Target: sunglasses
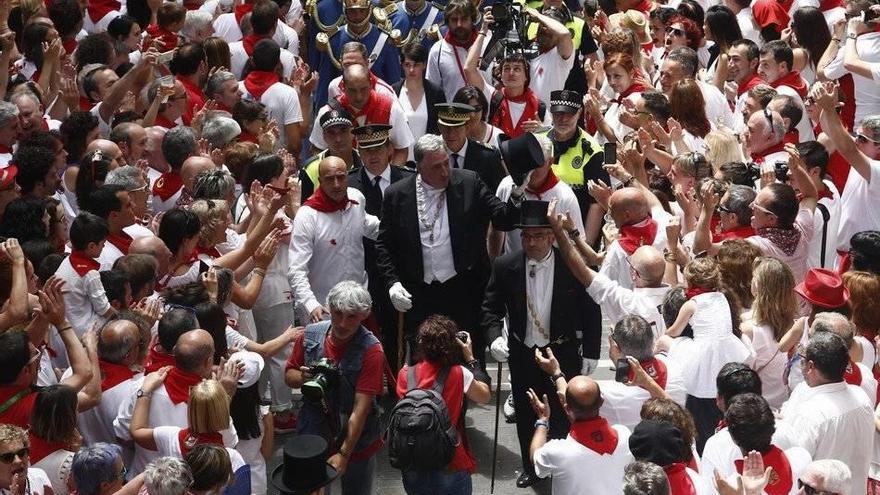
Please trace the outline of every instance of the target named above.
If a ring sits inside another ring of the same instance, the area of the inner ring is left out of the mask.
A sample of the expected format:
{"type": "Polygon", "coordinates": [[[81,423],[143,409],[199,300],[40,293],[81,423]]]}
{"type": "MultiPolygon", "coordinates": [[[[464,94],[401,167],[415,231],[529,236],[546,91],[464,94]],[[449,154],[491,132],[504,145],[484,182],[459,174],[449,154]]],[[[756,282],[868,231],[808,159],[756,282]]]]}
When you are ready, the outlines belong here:
{"type": "Polygon", "coordinates": [[[185,93],[184,93],[180,95],[174,95],[168,98],[170,102],[171,101],[178,100],[187,98],[187,94],[185,93]]]}
{"type": "Polygon", "coordinates": [[[685,31],[681,29],[671,27],[667,27],[665,31],[667,35],[673,35],[678,37],[682,37],[685,36],[685,31]]]}
{"type": "Polygon", "coordinates": [[[753,202],[748,206],[753,210],[759,210],[766,214],[776,216],[776,214],[768,209],[762,206],[757,204],[753,202]]]}
{"type": "Polygon", "coordinates": [[[767,120],[771,134],[775,134],[775,129],[773,119],[771,114],[768,108],[764,108],[763,110],[763,114],[767,120]]]}
{"type": "Polygon", "coordinates": [[[148,184],[146,184],[142,186],[134,189],[129,190],[126,192],[132,193],[143,192],[148,190],[148,184]]]}
{"type": "Polygon", "coordinates": [[[872,142],[871,143],[876,145],[880,144],[880,141],[879,141],[872,139],[865,135],[857,132],[858,133],[853,133],[853,138],[860,144],[864,144],[868,142],[872,142]]]}
{"type": "Polygon", "coordinates": [[[798,488],[802,490],[805,495],[835,495],[831,492],[817,489],[799,479],[798,480],[798,488]]]}
{"type": "Polygon", "coordinates": [[[718,206],[718,211],[724,213],[733,213],[733,212],[729,207],[721,205],[718,206]]]}
{"type": "Polygon", "coordinates": [[[20,449],[21,450],[0,454],[0,462],[6,464],[10,464],[15,461],[16,457],[23,459],[29,456],[29,448],[27,447],[20,449]]]}
{"type": "Polygon", "coordinates": [[[127,468],[123,465],[121,470],[117,477],[118,480],[124,482],[127,474],[127,468]]]}

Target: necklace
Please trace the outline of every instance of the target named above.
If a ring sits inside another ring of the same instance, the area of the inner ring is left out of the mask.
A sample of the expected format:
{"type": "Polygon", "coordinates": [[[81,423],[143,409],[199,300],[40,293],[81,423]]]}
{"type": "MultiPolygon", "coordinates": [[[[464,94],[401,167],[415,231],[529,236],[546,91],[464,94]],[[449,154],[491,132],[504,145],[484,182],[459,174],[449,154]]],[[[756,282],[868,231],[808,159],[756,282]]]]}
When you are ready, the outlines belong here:
{"type": "Polygon", "coordinates": [[[420,222],[429,233],[429,239],[432,244],[435,240],[434,229],[445,203],[445,191],[440,193],[433,217],[429,223],[427,212],[427,200],[425,191],[420,176],[416,181],[416,189],[417,211],[420,222]]]}
{"type": "Polygon", "coordinates": [[[549,331],[544,328],[528,294],[526,294],[526,300],[528,312],[534,326],[543,337],[548,341],[550,341],[550,335],[549,331]]]}

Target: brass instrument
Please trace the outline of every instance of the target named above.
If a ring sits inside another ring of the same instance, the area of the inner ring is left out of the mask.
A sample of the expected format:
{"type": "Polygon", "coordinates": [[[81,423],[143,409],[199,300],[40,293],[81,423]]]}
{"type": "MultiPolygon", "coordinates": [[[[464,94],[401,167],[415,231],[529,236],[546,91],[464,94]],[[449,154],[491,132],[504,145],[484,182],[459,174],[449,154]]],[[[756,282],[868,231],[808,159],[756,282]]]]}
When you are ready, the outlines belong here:
{"type": "Polygon", "coordinates": [[[319,32],[316,36],[315,40],[317,49],[324,53],[328,56],[332,63],[337,69],[341,71],[342,69],[341,63],[339,61],[335,56],[329,44],[330,40],[330,36],[325,32],[319,32]]]}

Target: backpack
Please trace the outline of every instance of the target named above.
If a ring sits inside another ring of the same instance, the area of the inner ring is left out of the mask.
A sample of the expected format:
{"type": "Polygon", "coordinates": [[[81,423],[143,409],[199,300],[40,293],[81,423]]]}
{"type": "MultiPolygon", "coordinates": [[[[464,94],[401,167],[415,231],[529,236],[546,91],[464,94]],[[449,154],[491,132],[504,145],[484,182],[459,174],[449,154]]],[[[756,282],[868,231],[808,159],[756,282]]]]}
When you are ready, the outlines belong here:
{"type": "Polygon", "coordinates": [[[407,392],[391,411],[389,423],[385,436],[390,462],[393,467],[403,470],[436,470],[445,468],[453,459],[459,440],[457,431],[450,419],[448,410],[442,395],[443,388],[449,373],[449,367],[444,367],[439,373],[432,388],[428,389],[417,388],[415,365],[408,368],[407,385],[407,392]]]}

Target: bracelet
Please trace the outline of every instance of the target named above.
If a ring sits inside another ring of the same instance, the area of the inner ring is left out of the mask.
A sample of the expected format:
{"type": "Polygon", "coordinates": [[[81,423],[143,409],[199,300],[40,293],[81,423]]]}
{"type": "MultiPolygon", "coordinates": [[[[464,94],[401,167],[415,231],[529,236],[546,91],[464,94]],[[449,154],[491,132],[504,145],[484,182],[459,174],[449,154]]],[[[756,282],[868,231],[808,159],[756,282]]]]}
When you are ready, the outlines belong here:
{"type": "Polygon", "coordinates": [[[65,331],[73,329],[71,325],[67,325],[57,329],[57,330],[59,334],[65,331]]]}
{"type": "Polygon", "coordinates": [[[677,263],[677,257],[675,253],[666,249],[664,249],[664,254],[663,252],[664,260],[667,262],[677,263]]]}
{"type": "Polygon", "coordinates": [[[266,273],[265,269],[260,268],[256,268],[252,270],[253,273],[261,277],[265,277],[266,273]]]}
{"type": "Polygon", "coordinates": [[[569,238],[573,241],[579,238],[580,236],[580,232],[577,228],[567,231],[567,234],[569,238]]]}
{"type": "Polygon", "coordinates": [[[552,374],[551,381],[555,383],[559,378],[565,379],[565,375],[560,370],[560,372],[553,375],[552,374]]]}
{"type": "Polygon", "coordinates": [[[471,369],[473,369],[478,362],[478,360],[477,359],[473,359],[471,360],[466,362],[466,366],[471,369]]]}
{"type": "Polygon", "coordinates": [[[349,458],[351,454],[350,452],[346,452],[340,447],[339,451],[338,452],[340,455],[347,459],[349,458]]]}
{"type": "Polygon", "coordinates": [[[858,35],[854,33],[850,33],[847,35],[847,39],[856,40],[858,35]]]}
{"type": "Polygon", "coordinates": [[[537,430],[538,427],[542,427],[548,429],[549,429],[549,424],[547,420],[541,419],[539,419],[535,421],[534,426],[537,430]]]}
{"type": "Polygon", "coordinates": [[[631,175],[630,177],[623,181],[622,180],[622,185],[625,187],[630,187],[635,180],[635,177],[631,175]]]}
{"type": "Polygon", "coordinates": [[[839,38],[832,37],[831,39],[833,42],[840,43],[842,40],[839,38]]]}
{"type": "Polygon", "coordinates": [[[486,32],[485,32],[481,30],[481,31],[478,32],[477,36],[486,36],[486,32]]]}

